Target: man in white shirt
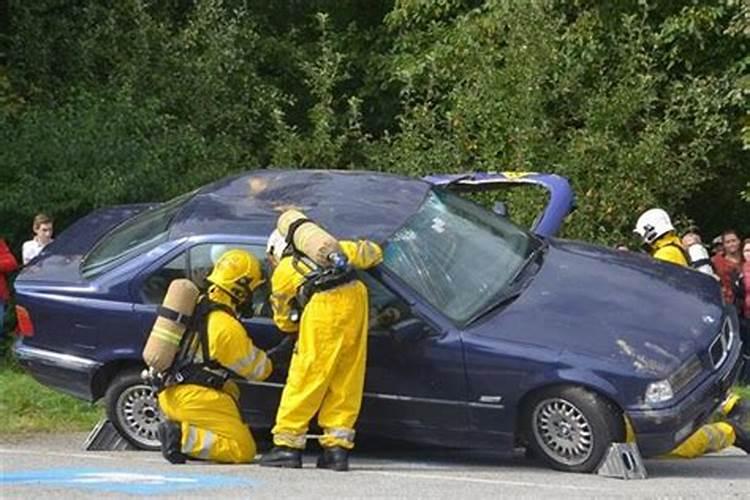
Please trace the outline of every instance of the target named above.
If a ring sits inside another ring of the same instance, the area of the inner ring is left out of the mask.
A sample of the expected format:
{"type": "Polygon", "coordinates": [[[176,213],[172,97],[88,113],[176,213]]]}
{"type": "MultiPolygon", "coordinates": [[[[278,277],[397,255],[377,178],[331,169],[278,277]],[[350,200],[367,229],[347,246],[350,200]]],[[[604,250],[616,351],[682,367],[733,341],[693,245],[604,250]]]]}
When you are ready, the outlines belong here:
{"type": "Polygon", "coordinates": [[[34,238],[25,242],[22,247],[23,265],[27,264],[40,253],[43,248],[52,241],[53,229],[53,221],[49,216],[40,213],[35,216],[33,226],[34,238]]]}

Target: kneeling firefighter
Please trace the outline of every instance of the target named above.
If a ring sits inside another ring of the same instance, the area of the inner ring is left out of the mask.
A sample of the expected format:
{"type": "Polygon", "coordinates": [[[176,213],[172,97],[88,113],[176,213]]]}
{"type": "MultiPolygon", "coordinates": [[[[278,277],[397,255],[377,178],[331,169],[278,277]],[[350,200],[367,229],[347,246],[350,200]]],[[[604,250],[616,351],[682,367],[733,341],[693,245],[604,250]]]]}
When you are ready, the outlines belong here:
{"type": "Polygon", "coordinates": [[[159,406],[166,419],[158,428],[164,457],[171,463],[184,463],[187,458],[203,459],[226,463],[250,462],[255,456],[256,446],[248,427],[243,421],[238,407],[239,389],[233,379],[263,380],[270,375],[272,368],[271,362],[263,351],[255,347],[238,318],[238,311],[251,309],[253,291],[263,282],[260,262],[245,250],[233,249],[221,255],[207,280],[210,284],[206,295],[200,298],[187,331],[182,338],[180,350],[171,366],[158,380],[164,381],[157,389],[159,406]]]}
{"type": "Polygon", "coordinates": [[[285,213],[280,218],[279,230],[271,235],[268,246],[269,260],[276,265],[271,280],[271,303],[277,328],[288,333],[299,332],[273,430],[274,448],[260,459],[261,466],[300,468],[302,464],[301,452],[305,447],[309,423],[315,414],[324,434],[319,440],[324,450],[317,462],[317,467],[339,471],[348,471],[348,454],[354,445],[355,425],[361,406],[364,384],[368,327],[368,295],[366,287],[356,276],[355,269],[372,268],[382,261],[382,249],[371,241],[335,241],[319,227],[297,212],[283,237],[285,213]],[[320,248],[335,249],[327,258],[331,263],[327,266],[321,265],[320,248]]]}
{"type": "MultiPolygon", "coordinates": [[[[702,426],[680,445],[669,453],[669,457],[694,458],[732,446],[737,446],[750,454],[750,407],[737,395],[731,393],[720,407],[717,416],[720,421],[702,426]]],[[[667,213],[661,209],[655,208],[646,211],[638,218],[634,232],[640,236],[654,258],[687,267],[689,261],[667,213]]],[[[628,434],[632,434],[629,428],[628,434]]]]}

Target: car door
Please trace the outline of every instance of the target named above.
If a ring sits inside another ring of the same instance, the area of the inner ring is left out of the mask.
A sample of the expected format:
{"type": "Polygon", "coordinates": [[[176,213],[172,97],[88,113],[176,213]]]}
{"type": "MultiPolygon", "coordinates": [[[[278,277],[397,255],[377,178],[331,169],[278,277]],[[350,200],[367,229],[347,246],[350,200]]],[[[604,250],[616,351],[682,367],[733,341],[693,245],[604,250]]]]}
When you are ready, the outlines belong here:
{"type": "Polygon", "coordinates": [[[467,429],[469,416],[466,397],[467,393],[461,339],[458,332],[430,319],[428,312],[415,301],[386,286],[375,274],[360,275],[367,286],[370,299],[368,358],[363,406],[358,426],[361,431],[401,439],[448,444],[453,441],[459,442],[463,439],[462,432],[467,429]]]}

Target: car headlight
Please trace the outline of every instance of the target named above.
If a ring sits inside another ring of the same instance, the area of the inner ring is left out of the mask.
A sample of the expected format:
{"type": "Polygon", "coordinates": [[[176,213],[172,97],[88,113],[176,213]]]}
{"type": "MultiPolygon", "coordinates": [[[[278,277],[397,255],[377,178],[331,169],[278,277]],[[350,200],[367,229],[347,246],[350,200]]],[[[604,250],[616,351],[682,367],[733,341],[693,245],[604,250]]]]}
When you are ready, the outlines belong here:
{"type": "Polygon", "coordinates": [[[662,380],[660,381],[651,383],[647,387],[645,395],[645,403],[652,404],[661,403],[669,400],[674,396],[672,386],[669,380],[662,380]]]}

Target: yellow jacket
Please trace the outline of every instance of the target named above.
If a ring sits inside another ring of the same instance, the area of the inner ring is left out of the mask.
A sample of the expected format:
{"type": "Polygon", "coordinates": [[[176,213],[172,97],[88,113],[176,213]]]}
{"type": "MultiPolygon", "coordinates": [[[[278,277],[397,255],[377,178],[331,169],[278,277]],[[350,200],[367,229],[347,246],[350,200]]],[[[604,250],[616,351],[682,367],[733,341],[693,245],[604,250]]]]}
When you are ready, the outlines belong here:
{"type": "MultiPolygon", "coordinates": [[[[293,322],[290,318],[294,299],[298,289],[304,280],[304,275],[297,271],[294,266],[292,257],[285,257],[278,264],[271,278],[271,303],[274,313],[274,322],[281,331],[288,333],[296,332],[299,326],[299,322],[293,322]]],[[[382,250],[378,244],[367,240],[354,241],[340,241],[339,245],[346,256],[351,266],[357,269],[368,269],[379,264],[383,258],[382,250]]],[[[300,262],[298,264],[304,273],[310,270],[300,262]]]]}
{"type": "MultiPolygon", "coordinates": [[[[210,357],[239,375],[251,381],[260,381],[265,379],[271,374],[272,364],[264,352],[255,346],[243,326],[237,318],[222,310],[210,312],[207,324],[207,328],[210,357]]],[[[211,300],[231,307],[231,300],[223,291],[213,288],[208,292],[211,300]]],[[[239,389],[234,381],[230,380],[224,385],[224,390],[238,400],[239,396],[239,389]]]]}
{"type": "Polygon", "coordinates": [[[687,267],[689,264],[687,260],[680,240],[675,234],[671,232],[655,241],[652,247],[652,256],[657,259],[687,267]]]}

